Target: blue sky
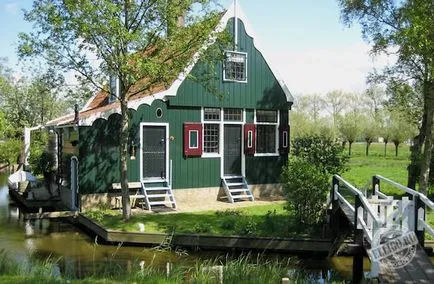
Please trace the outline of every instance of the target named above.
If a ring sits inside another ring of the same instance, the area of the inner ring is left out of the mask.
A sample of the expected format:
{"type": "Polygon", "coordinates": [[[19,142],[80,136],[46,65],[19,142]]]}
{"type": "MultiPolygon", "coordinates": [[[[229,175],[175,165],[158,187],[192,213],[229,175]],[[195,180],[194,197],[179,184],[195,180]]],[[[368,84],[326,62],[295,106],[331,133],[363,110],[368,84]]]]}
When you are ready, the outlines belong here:
{"type": "MultiPolygon", "coordinates": [[[[268,58],[278,70],[293,94],[319,93],[323,94],[334,89],[341,89],[349,91],[362,91],[366,87],[365,82],[366,76],[373,67],[380,68],[388,62],[388,58],[378,58],[374,60],[368,55],[369,45],[362,40],[360,30],[358,26],[350,28],[344,27],[339,18],[339,10],[336,0],[238,0],[249,20],[268,58]]],[[[15,66],[17,62],[16,54],[17,34],[23,31],[30,31],[32,26],[24,21],[22,10],[31,8],[32,0],[0,0],[0,57],[8,57],[11,65],[15,66]]],[[[233,0],[221,0],[222,6],[228,6],[233,0]]]]}

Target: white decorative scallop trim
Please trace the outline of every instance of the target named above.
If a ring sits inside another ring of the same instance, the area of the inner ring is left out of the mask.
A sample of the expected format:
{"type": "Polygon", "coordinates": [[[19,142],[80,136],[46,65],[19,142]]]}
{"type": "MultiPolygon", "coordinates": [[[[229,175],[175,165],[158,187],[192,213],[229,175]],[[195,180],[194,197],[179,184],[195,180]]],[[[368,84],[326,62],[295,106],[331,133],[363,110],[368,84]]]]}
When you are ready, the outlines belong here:
{"type": "MultiPolygon", "coordinates": [[[[168,89],[159,93],[128,102],[128,108],[136,110],[140,105],[144,104],[151,105],[153,101],[157,99],[165,101],[167,97],[176,96],[178,90],[180,86],[200,58],[200,54],[216,41],[217,34],[221,32],[226,28],[228,21],[232,18],[234,18],[235,12],[238,19],[239,19],[243,22],[247,34],[252,37],[254,46],[262,55],[286,96],[288,102],[293,102],[293,97],[285,83],[279,74],[266,58],[268,58],[261,47],[258,38],[257,38],[249,21],[237,1],[233,1],[226,12],[221,19],[215,30],[211,34],[209,38],[199,51],[195,53],[191,62],[178,76],[178,77],[168,89]]],[[[114,113],[120,113],[120,108],[119,108],[97,113],[83,119],[80,119],[80,125],[91,125],[98,118],[106,118],[114,113]]]]}

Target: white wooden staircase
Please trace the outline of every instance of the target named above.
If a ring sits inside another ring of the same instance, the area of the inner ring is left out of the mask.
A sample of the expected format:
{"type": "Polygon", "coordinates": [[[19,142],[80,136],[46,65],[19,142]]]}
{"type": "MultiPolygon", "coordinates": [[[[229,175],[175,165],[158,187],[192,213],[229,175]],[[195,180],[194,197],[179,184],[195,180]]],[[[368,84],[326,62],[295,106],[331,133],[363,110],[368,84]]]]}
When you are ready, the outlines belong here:
{"type": "Polygon", "coordinates": [[[224,188],[226,195],[227,198],[229,202],[233,203],[236,201],[247,200],[254,201],[254,197],[249,188],[246,180],[244,176],[224,176],[222,179],[223,188],[224,188]]]}
{"type": "Polygon", "coordinates": [[[152,206],[171,205],[175,210],[177,207],[173,191],[169,182],[165,180],[163,181],[150,181],[145,180],[140,182],[142,186],[141,188],[142,194],[144,198],[144,203],[142,203],[142,207],[144,204],[148,210],[152,210],[152,206]]]}

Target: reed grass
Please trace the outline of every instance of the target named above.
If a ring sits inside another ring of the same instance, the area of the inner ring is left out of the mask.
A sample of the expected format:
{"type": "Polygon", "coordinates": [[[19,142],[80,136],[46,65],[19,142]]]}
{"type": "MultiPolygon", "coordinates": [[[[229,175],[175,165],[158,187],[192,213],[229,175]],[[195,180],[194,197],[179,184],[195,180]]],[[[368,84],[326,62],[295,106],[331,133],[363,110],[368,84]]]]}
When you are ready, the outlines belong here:
{"type": "Polygon", "coordinates": [[[20,263],[12,257],[4,250],[0,250],[0,283],[131,283],[211,283],[280,283],[283,277],[290,277],[293,283],[320,282],[328,283],[342,280],[333,273],[321,273],[321,271],[308,271],[301,269],[297,269],[298,261],[293,258],[283,257],[272,259],[262,254],[243,254],[235,258],[228,256],[199,261],[189,265],[183,264],[169,264],[170,270],[155,265],[152,260],[148,263],[133,261],[126,267],[122,265],[113,257],[113,261],[103,264],[95,264],[94,268],[86,278],[79,279],[73,275],[62,275],[57,264],[57,260],[49,258],[44,261],[39,261],[31,258],[30,263],[20,263]]]}

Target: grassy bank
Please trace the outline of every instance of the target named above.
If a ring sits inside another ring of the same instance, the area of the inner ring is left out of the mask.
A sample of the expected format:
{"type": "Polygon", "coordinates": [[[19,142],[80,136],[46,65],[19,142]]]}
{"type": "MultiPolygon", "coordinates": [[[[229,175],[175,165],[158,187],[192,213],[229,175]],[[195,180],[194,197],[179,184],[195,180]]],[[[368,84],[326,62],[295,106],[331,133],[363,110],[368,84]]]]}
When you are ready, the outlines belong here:
{"type": "Polygon", "coordinates": [[[138,213],[134,215],[128,223],[124,222],[119,211],[107,210],[88,212],[87,216],[98,222],[108,229],[133,232],[139,231],[139,224],[144,224],[144,233],[197,233],[211,235],[245,235],[286,237],[305,236],[315,236],[319,237],[320,228],[309,228],[305,227],[301,228],[294,223],[290,213],[284,209],[284,203],[274,203],[269,205],[252,206],[238,209],[230,209],[222,211],[203,211],[190,213],[156,214],[138,213]]]}
{"type": "Polygon", "coordinates": [[[172,264],[168,273],[167,267],[157,267],[150,263],[141,263],[135,260],[126,267],[114,262],[109,266],[105,266],[82,279],[78,279],[73,276],[62,274],[55,262],[49,260],[42,262],[35,260],[28,264],[19,263],[4,251],[0,251],[0,283],[221,283],[259,283],[280,283],[283,277],[291,277],[291,283],[302,283],[323,281],[327,283],[341,281],[334,272],[323,274],[319,271],[303,270],[297,259],[291,258],[270,259],[260,255],[242,255],[235,259],[221,258],[199,262],[190,265],[172,264]]]}

